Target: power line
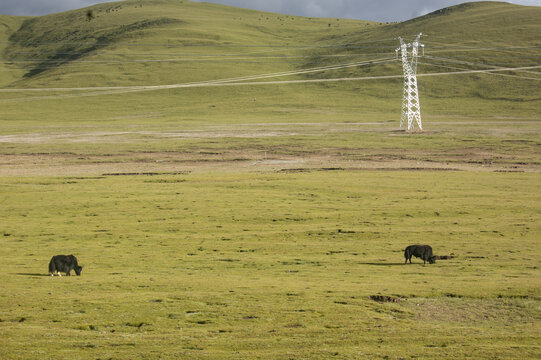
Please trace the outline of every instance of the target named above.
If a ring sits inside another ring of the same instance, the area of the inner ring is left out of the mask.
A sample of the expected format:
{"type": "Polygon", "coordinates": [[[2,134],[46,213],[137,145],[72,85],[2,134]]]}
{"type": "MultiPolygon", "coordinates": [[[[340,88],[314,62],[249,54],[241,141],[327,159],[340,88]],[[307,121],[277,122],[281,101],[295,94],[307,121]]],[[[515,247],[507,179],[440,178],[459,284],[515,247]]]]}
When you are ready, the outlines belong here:
{"type": "MultiPolygon", "coordinates": [[[[147,91],[166,90],[200,87],[248,86],[275,85],[301,84],[312,83],[322,83],[348,81],[382,80],[397,79],[403,79],[403,74],[398,75],[390,75],[376,76],[321,79],[297,80],[245,82],[209,82],[203,83],[181,84],[146,86],[87,88],[95,90],[104,90],[90,93],[76,94],[70,94],[9,99],[0,100],[1,103],[50,99],[55,99],[93,96],[122,94],[126,93],[147,91]]],[[[418,77],[426,77],[456,75],[460,75],[476,73],[486,73],[523,70],[532,69],[540,69],[541,65],[535,66],[516,68],[506,68],[479,70],[471,70],[448,72],[417,74],[418,77]]],[[[82,91],[81,88],[72,88],[72,91],[82,91]]],[[[39,89],[42,90],[53,91],[53,89],[39,89]]],[[[2,89],[0,91],[4,92],[9,89],[2,89]]]]}
{"type": "MultiPolygon", "coordinates": [[[[485,64],[476,63],[459,60],[456,59],[439,57],[425,56],[427,58],[438,60],[446,62],[450,62],[455,63],[468,65],[475,66],[479,66],[491,68],[502,68],[502,66],[485,64]]],[[[536,74],[540,74],[539,73],[526,70],[520,72],[523,72],[536,74]]]]}
{"type": "MultiPolygon", "coordinates": [[[[491,72],[486,73],[489,74],[497,76],[510,77],[524,79],[532,80],[541,81],[541,78],[537,78],[521,76],[517,75],[508,74],[504,74],[496,72],[497,73],[491,72]]],[[[463,71],[467,71],[468,69],[461,68],[449,66],[438,64],[434,64],[423,62],[419,62],[419,64],[423,64],[424,65],[438,67],[456,70],[463,71]]]]}
{"type": "MultiPolygon", "coordinates": [[[[390,62],[395,62],[396,58],[381,58],[381,59],[334,65],[320,67],[301,70],[289,71],[275,73],[263,74],[231,78],[225,79],[211,80],[193,83],[170,85],[156,85],[159,86],[174,86],[178,85],[187,86],[191,86],[208,84],[227,83],[238,81],[254,80],[277,77],[298,75],[312,73],[343,69],[346,68],[372,65],[390,62]]],[[[0,89],[0,92],[28,92],[51,91],[85,91],[108,90],[136,89],[139,88],[150,88],[154,86],[120,86],[116,87],[90,87],[68,88],[25,88],[0,89]]]]}

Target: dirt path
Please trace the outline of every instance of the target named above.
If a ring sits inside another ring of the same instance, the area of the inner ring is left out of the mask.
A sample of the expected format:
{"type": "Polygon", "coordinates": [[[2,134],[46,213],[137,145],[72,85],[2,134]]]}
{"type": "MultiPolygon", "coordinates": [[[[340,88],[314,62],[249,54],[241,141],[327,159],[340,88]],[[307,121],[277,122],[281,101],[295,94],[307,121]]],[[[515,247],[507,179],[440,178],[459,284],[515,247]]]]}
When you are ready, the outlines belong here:
{"type": "Polygon", "coordinates": [[[500,165],[462,162],[458,161],[451,163],[432,161],[420,161],[378,156],[361,160],[345,160],[335,156],[314,155],[299,157],[292,156],[272,157],[265,158],[262,154],[237,153],[233,156],[227,156],[222,159],[217,159],[215,155],[199,156],[192,158],[188,155],[165,153],[151,153],[147,154],[138,154],[136,159],[131,156],[122,156],[113,158],[96,156],[84,158],[61,154],[11,155],[0,155],[0,176],[16,177],[33,176],[66,176],[141,173],[207,172],[209,171],[258,172],[298,171],[347,169],[352,170],[399,170],[440,171],[481,171],[504,172],[540,172],[541,168],[536,165],[521,164],[517,165],[502,164],[500,165]]]}

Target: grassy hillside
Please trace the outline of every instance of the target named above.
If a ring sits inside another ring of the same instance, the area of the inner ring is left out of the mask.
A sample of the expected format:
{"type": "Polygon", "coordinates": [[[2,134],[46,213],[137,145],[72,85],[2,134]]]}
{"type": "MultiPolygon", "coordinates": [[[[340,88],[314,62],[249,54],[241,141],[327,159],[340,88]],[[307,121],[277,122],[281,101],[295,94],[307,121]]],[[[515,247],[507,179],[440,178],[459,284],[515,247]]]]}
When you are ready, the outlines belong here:
{"type": "MultiPolygon", "coordinates": [[[[397,37],[401,36],[410,42],[416,34],[423,33],[421,42],[425,44],[425,57],[420,59],[419,74],[466,70],[480,70],[501,67],[526,67],[539,65],[541,53],[541,43],[538,36],[541,26],[537,20],[541,15],[541,7],[529,7],[497,2],[475,2],[449,7],[409,21],[370,28],[359,33],[351,33],[341,39],[335,39],[340,46],[324,53],[343,53],[348,54],[360,51],[367,53],[384,54],[398,47],[397,37]]],[[[513,103],[520,103],[531,109],[538,109],[541,98],[539,69],[524,72],[505,72],[493,74],[470,74],[447,77],[426,77],[419,80],[421,95],[428,107],[444,105],[443,99],[461,98],[463,106],[473,100],[500,100],[505,102],[505,106],[514,107],[513,103]]],[[[364,74],[379,74],[383,75],[398,72],[393,66],[381,67],[373,70],[354,72],[349,70],[341,72],[341,76],[364,74]]],[[[313,64],[326,64],[329,60],[315,56],[313,64]]],[[[467,106],[468,112],[474,108],[467,106]]]]}
{"type": "Polygon", "coordinates": [[[24,70],[20,66],[13,64],[8,64],[4,56],[7,50],[6,49],[10,47],[10,43],[9,39],[11,35],[15,33],[20,27],[25,18],[23,17],[0,15],[0,52],[2,61],[0,61],[0,86],[5,86],[20,79],[24,75],[24,70]]]}
{"type": "MultiPolygon", "coordinates": [[[[105,87],[180,84],[299,70],[394,57],[399,35],[409,39],[423,31],[427,57],[421,59],[420,74],[473,69],[489,69],[495,66],[536,66],[539,59],[538,41],[540,8],[488,2],[463,4],[399,24],[385,24],[339,19],[317,19],[266,13],[211,4],[164,0],[160,1],[130,1],[103,4],[59,14],[30,18],[2,17],[12,24],[4,30],[3,70],[0,79],[3,88],[105,87]]],[[[268,121],[304,122],[308,120],[336,121],[323,114],[339,111],[341,121],[388,120],[400,112],[401,78],[390,79],[308,84],[168,90],[139,94],[124,90],[0,93],[4,109],[4,121],[17,123],[39,118],[41,123],[94,123],[94,119],[107,120],[140,117],[141,110],[148,116],[158,114],[168,121],[206,121],[207,116],[220,117],[224,121],[245,123],[263,117],[268,121]],[[20,107],[35,101],[47,107],[38,106],[21,113],[20,107]]],[[[535,69],[529,72],[506,72],[495,74],[472,74],[420,78],[421,102],[424,114],[436,120],[449,116],[499,116],[529,118],[538,114],[540,97],[539,77],[535,69]]],[[[269,80],[313,79],[400,75],[402,71],[399,62],[394,62],[264,79],[269,80]]]]}
{"type": "MultiPolygon", "coordinates": [[[[12,86],[36,86],[59,87],[169,84],[243,76],[393,56],[398,36],[409,38],[420,32],[425,33],[426,55],[454,60],[455,63],[438,59],[426,58],[420,72],[448,71],[449,67],[485,69],[494,66],[520,67],[539,64],[539,45],[538,41],[540,8],[490,2],[469,3],[449,8],[400,24],[381,24],[339,19],[318,19],[288,16],[186,1],[135,1],[109,3],[64,13],[26,19],[20,28],[10,35],[10,43],[3,52],[3,57],[25,71],[22,82],[15,82],[12,86]]],[[[520,81],[496,75],[467,75],[453,78],[425,79],[422,84],[425,96],[438,98],[456,96],[519,101],[529,101],[541,98],[536,81],[520,81]]],[[[313,75],[319,77],[400,74],[400,65],[352,68],[313,75]]],[[[389,82],[380,81],[362,87],[361,93],[380,93],[389,82]]],[[[346,92],[359,87],[357,83],[333,84],[346,92]]]]}
{"type": "Polygon", "coordinates": [[[194,3],[187,1],[148,1],[142,2],[138,0],[104,4],[64,13],[27,19],[10,38],[11,44],[4,53],[5,59],[16,62],[27,70],[24,85],[73,86],[80,83],[90,86],[158,84],[205,80],[293,69],[300,60],[292,56],[303,54],[300,47],[317,45],[319,39],[328,34],[336,34],[369,23],[334,19],[331,28],[327,19],[311,19],[259,12],[210,4],[194,3]]]}

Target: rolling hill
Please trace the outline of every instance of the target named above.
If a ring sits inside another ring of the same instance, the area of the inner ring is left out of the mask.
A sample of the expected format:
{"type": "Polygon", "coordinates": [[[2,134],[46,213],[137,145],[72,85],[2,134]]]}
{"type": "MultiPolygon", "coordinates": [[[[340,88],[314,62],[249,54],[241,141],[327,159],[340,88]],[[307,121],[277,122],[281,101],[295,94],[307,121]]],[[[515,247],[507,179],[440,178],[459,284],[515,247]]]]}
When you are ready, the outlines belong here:
{"type": "MultiPolygon", "coordinates": [[[[539,40],[541,8],[493,2],[468,3],[440,10],[422,17],[401,23],[387,24],[339,19],[317,19],[266,13],[212,4],[168,0],[150,1],[129,1],[109,3],[58,14],[28,18],[2,16],[4,47],[2,53],[4,75],[1,85],[5,87],[60,87],[152,85],[194,82],[286,71],[353,62],[394,56],[398,36],[409,37],[423,31],[427,57],[421,72],[439,72],[459,69],[488,69],[492,67],[523,67],[539,65],[539,40]]],[[[534,100],[541,98],[536,81],[525,81],[516,86],[508,86],[516,82],[502,76],[473,75],[452,79],[427,80],[426,87],[429,96],[444,97],[449,95],[476,96],[487,99],[534,100]]],[[[386,66],[360,67],[306,75],[299,78],[359,76],[367,74],[400,74],[400,67],[395,63],[386,66]]]]}
{"type": "Polygon", "coordinates": [[[23,20],[20,28],[9,35],[9,43],[3,54],[4,59],[24,69],[23,84],[48,84],[71,85],[82,82],[92,85],[136,85],[208,80],[223,77],[240,76],[258,72],[289,70],[297,67],[300,59],[295,56],[304,55],[302,48],[317,46],[320,39],[329,34],[340,34],[346,29],[352,30],[360,24],[370,25],[366,22],[348,21],[334,19],[335,27],[328,27],[328,19],[311,19],[264,13],[212,4],[194,3],[187,1],[127,1],[116,3],[108,3],[89,8],[23,20]],[[96,78],[90,78],[87,74],[101,74],[96,78]]]}
{"type": "Polygon", "coordinates": [[[299,17],[248,10],[214,4],[175,0],[129,1],[107,3],[77,10],[37,17],[0,16],[1,25],[0,100],[3,105],[4,122],[14,132],[23,123],[72,124],[94,126],[97,121],[120,126],[151,125],[136,119],[159,116],[150,124],[230,123],[330,121],[392,121],[400,111],[402,91],[402,68],[395,55],[399,35],[409,40],[422,31],[425,52],[419,63],[421,104],[424,114],[435,120],[456,116],[530,118],[538,116],[541,96],[539,68],[541,44],[539,39],[541,8],[497,2],[476,2],[450,7],[401,23],[381,23],[351,20],[299,17]],[[37,104],[21,112],[21,107],[28,102],[37,104]],[[502,71],[502,68],[522,68],[515,71],[502,71]]]}

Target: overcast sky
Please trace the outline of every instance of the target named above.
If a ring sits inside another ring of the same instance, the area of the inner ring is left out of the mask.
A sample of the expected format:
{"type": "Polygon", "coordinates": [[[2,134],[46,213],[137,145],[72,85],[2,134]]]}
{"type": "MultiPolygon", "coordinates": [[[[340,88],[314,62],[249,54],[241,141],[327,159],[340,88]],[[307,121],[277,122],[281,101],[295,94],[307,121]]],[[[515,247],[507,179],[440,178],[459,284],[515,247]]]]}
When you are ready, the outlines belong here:
{"type": "MultiPolygon", "coordinates": [[[[205,0],[209,2],[225,4],[240,7],[286,14],[313,17],[330,17],[380,21],[404,21],[428,13],[441,8],[462,3],[468,0],[205,0]]],[[[40,15],[80,8],[99,3],[108,2],[112,0],[0,0],[0,14],[13,15],[40,15]]],[[[541,6],[541,0],[511,0],[507,2],[525,5],[541,6]]]]}

